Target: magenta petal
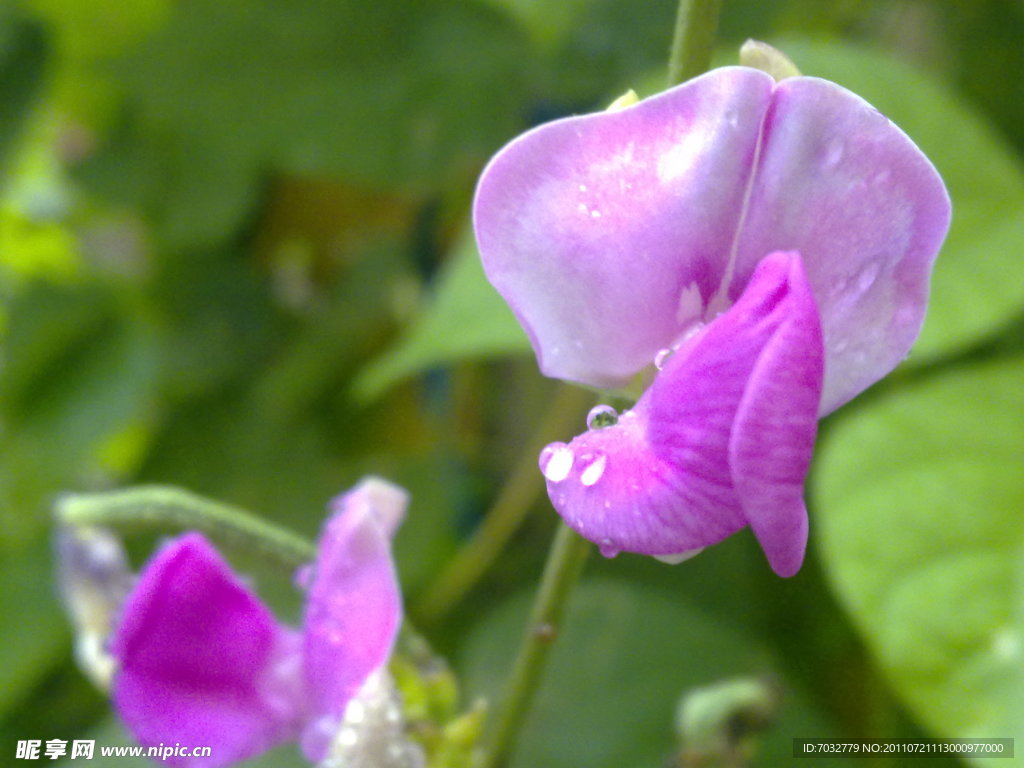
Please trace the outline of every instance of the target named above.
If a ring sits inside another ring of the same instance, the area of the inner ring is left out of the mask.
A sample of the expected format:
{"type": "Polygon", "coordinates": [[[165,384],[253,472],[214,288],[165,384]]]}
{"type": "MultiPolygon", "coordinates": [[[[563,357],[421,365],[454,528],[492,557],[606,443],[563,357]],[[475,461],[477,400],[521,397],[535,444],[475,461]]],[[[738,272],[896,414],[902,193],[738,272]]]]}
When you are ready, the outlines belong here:
{"type": "Polygon", "coordinates": [[[768,251],[799,249],[820,310],[826,349],[826,378],[820,413],[829,413],[893,369],[906,356],[923,323],[932,265],[950,223],[950,202],[942,181],[930,162],[903,132],[861,98],[832,82],[801,76],[778,84],[766,120],[757,173],[739,243],[734,293],[739,293],[748,276],[768,251]]]}
{"type": "Polygon", "coordinates": [[[304,658],[306,685],[312,717],[302,737],[303,751],[310,760],[323,759],[348,704],[370,674],[387,663],[400,623],[402,611],[400,593],[391,553],[391,539],[408,503],[405,491],[382,480],[367,479],[332,503],[333,513],[322,534],[307,601],[304,625],[304,658]]]}
{"type": "Polygon", "coordinates": [[[281,668],[295,662],[298,650],[295,633],[278,626],[267,608],[236,577],[214,549],[200,534],[186,534],[162,549],[146,567],[124,605],[121,620],[112,639],[111,650],[119,665],[113,684],[113,700],[120,717],[143,746],[170,745],[211,746],[210,758],[168,758],[168,764],[210,767],[228,765],[260,753],[297,734],[300,700],[280,674],[281,668]]]}
{"type": "MultiPolygon", "coordinates": [[[[788,483],[797,474],[801,483],[807,467],[802,450],[764,449],[778,439],[798,443],[810,402],[811,444],[820,387],[822,349],[816,309],[796,253],[775,253],[765,258],[736,304],[676,351],[633,410],[624,414],[615,426],[589,430],[568,445],[548,446],[541,459],[553,504],[569,525],[610,554],[623,550],[655,555],[673,555],[714,544],[751,522],[764,542],[762,523],[772,515],[749,497],[752,489],[788,483]],[[791,391],[797,403],[792,413],[774,422],[762,416],[772,397],[781,390],[791,391]],[[763,377],[777,375],[779,363],[798,361],[800,374],[782,376],[778,383],[766,385],[763,377]],[[751,472],[754,479],[739,478],[740,469],[751,472]],[[792,455],[794,466],[784,463],[792,455]]],[[[781,539],[792,544],[793,531],[779,533],[781,539]]],[[[793,515],[785,513],[779,516],[789,523],[793,515]]],[[[769,558],[775,563],[775,541],[769,558]]],[[[801,555],[806,536],[798,542],[801,555]]]]}
{"type": "Polygon", "coordinates": [[[754,160],[760,126],[771,97],[773,80],[763,72],[737,67],[718,69],[624,110],[574,117],[541,126],[513,141],[493,159],[481,177],[473,209],[477,239],[487,276],[511,306],[532,340],[542,372],[550,376],[600,386],[620,386],[704,315],[704,308],[724,276],[754,160]]]}
{"type": "Polygon", "coordinates": [[[808,521],[803,498],[804,481],[811,462],[823,381],[823,348],[821,326],[816,304],[799,258],[790,258],[789,263],[787,306],[785,317],[763,349],[750,375],[736,415],[729,446],[733,483],[745,515],[776,573],[784,577],[793,576],[801,566],[806,546],[808,521]]]}

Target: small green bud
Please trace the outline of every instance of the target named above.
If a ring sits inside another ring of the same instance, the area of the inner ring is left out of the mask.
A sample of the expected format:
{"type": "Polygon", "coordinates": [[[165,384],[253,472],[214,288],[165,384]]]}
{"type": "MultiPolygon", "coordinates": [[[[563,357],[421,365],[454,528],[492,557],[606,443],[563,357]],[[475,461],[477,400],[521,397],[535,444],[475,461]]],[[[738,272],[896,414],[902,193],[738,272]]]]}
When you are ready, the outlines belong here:
{"type": "Polygon", "coordinates": [[[799,70],[789,57],[769,44],[749,38],[740,48],[739,61],[741,65],[761,70],[772,76],[777,82],[787,78],[801,75],[799,70]]]}
{"type": "Polygon", "coordinates": [[[781,705],[781,693],[776,683],[769,679],[751,678],[740,678],[721,682],[687,692],[680,702],[676,722],[677,732],[683,745],[681,766],[706,768],[745,765],[754,753],[757,735],[771,725],[781,705]]]}
{"type": "Polygon", "coordinates": [[[621,110],[633,105],[639,101],[639,97],[633,89],[631,89],[617,98],[607,107],[606,111],[612,112],[621,110]]]}
{"type": "Polygon", "coordinates": [[[439,745],[431,763],[431,768],[471,768],[475,763],[487,713],[485,703],[481,699],[468,711],[451,721],[444,728],[439,745]]]}

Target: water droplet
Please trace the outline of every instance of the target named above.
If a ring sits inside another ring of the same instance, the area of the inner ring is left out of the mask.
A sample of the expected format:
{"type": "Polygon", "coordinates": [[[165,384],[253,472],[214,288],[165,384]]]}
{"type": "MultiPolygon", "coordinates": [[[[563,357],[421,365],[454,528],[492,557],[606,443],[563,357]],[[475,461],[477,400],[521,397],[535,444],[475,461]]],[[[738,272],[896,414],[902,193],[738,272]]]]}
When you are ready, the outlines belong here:
{"type": "Polygon", "coordinates": [[[357,724],[363,722],[366,716],[366,709],[364,703],[357,699],[351,699],[346,707],[344,714],[344,721],[351,724],[357,724]]]}
{"type": "Polygon", "coordinates": [[[659,350],[654,359],[654,365],[657,370],[661,371],[668,360],[671,357],[675,350],[668,348],[664,348],[659,350]]]}
{"type": "Polygon", "coordinates": [[[595,219],[600,218],[601,214],[600,211],[595,209],[591,211],[591,217],[595,219]]]}
{"type": "Polygon", "coordinates": [[[304,590],[308,590],[312,583],[314,575],[314,567],[309,564],[298,567],[294,573],[293,582],[297,588],[304,590]]]}
{"type": "Polygon", "coordinates": [[[824,162],[825,166],[830,168],[838,165],[843,159],[845,152],[843,144],[840,140],[834,140],[827,146],[824,162]]]}
{"type": "Polygon", "coordinates": [[[309,752],[327,752],[339,729],[339,722],[337,717],[328,715],[317,718],[304,730],[301,738],[302,750],[309,752]]]}
{"type": "Polygon", "coordinates": [[[591,409],[587,414],[586,423],[588,429],[599,429],[614,425],[618,422],[619,416],[616,410],[612,407],[608,405],[598,405],[591,409]]]}
{"type": "Polygon", "coordinates": [[[343,727],[336,737],[337,744],[346,747],[354,747],[358,742],[358,733],[355,728],[347,727],[343,727]]]}
{"type": "Polygon", "coordinates": [[[1014,662],[1021,657],[1022,646],[1020,636],[1012,630],[1008,628],[1004,628],[999,630],[994,634],[992,644],[992,650],[997,658],[1005,662],[1014,662]]]}
{"type": "Polygon", "coordinates": [[[579,203],[578,206],[578,210],[580,213],[587,214],[589,211],[588,206],[584,203],[579,203]]]}
{"type": "Polygon", "coordinates": [[[585,487],[590,487],[599,482],[606,468],[607,462],[607,457],[603,454],[597,454],[590,463],[585,466],[582,471],[580,477],[580,481],[585,487]]]}
{"type": "Polygon", "coordinates": [[[611,539],[605,538],[599,544],[599,550],[602,555],[607,558],[612,558],[618,555],[621,550],[615,546],[611,539]]]}
{"type": "Polygon", "coordinates": [[[588,188],[587,185],[583,184],[579,184],[578,188],[580,192],[587,192],[588,188]]]}
{"type": "Polygon", "coordinates": [[[873,286],[879,274],[880,269],[877,262],[872,262],[865,267],[860,273],[857,278],[857,287],[860,293],[864,293],[873,286]]]}
{"type": "Polygon", "coordinates": [[[545,447],[540,454],[539,465],[543,474],[548,481],[556,483],[563,481],[567,478],[572,469],[575,458],[572,448],[565,443],[557,442],[545,447]]]}
{"type": "Polygon", "coordinates": [[[700,547],[672,554],[662,555],[654,555],[655,559],[670,565],[676,565],[692,558],[703,551],[704,547],[700,547]]]}

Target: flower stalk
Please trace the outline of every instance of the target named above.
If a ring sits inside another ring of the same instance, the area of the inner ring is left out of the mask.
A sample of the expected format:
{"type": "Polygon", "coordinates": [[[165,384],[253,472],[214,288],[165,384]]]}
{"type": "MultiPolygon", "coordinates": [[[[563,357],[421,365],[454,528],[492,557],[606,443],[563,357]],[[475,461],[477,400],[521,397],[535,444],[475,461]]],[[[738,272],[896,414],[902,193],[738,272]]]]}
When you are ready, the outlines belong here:
{"type": "Polygon", "coordinates": [[[264,557],[289,572],[314,559],[316,552],[314,545],[303,537],[259,518],[242,509],[208,499],[184,490],[167,486],[140,486],[107,492],[63,495],[55,504],[55,515],[59,523],[77,526],[97,526],[121,529],[142,528],[200,531],[230,547],[264,557]]]}
{"type": "Polygon", "coordinates": [[[480,768],[504,768],[510,756],[520,729],[533,701],[552,646],[562,627],[563,617],[570,593],[578,581],[592,545],[564,524],[560,524],[552,545],[522,643],[510,679],[504,699],[500,703],[495,724],[480,768]]]}
{"type": "Polygon", "coordinates": [[[669,59],[668,78],[670,86],[676,85],[706,71],[710,65],[714,46],[714,42],[722,0],[680,0],[677,13],[675,30],[669,59]]]}
{"type": "Polygon", "coordinates": [[[469,592],[519,528],[544,488],[537,466],[537,455],[547,442],[580,422],[592,396],[587,391],[576,386],[560,385],[557,390],[538,427],[502,489],[477,530],[447,565],[414,607],[412,613],[422,626],[437,623],[469,592]]]}

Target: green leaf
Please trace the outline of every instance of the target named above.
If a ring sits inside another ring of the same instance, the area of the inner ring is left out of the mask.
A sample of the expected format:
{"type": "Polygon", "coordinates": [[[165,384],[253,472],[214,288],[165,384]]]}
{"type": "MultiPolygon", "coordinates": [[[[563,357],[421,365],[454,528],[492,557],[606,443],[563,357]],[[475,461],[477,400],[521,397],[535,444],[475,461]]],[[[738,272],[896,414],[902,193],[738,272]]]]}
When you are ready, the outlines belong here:
{"type": "Polygon", "coordinates": [[[1012,276],[1019,274],[1019,256],[1024,250],[1024,170],[1012,150],[984,119],[939,83],[878,52],[841,45],[833,41],[819,44],[780,41],[777,46],[791,56],[804,74],[824,77],[845,86],[870,102],[901,127],[935,164],[947,185],[953,204],[953,218],[950,234],[936,262],[928,314],[924,329],[912,353],[914,361],[923,361],[963,349],[1001,327],[1024,305],[1024,282],[1012,276]]]}
{"type": "Polygon", "coordinates": [[[36,100],[42,85],[48,51],[45,36],[39,27],[26,21],[14,6],[0,6],[0,171],[7,171],[7,157],[12,145],[20,135],[24,121],[36,100]]]}
{"type": "Polygon", "coordinates": [[[543,0],[485,0],[490,4],[503,8],[520,20],[537,40],[547,46],[553,46],[560,42],[577,27],[584,13],[590,10],[595,0],[562,0],[556,4],[543,0]]]}
{"type": "Polygon", "coordinates": [[[214,3],[178,3],[168,23],[121,63],[117,78],[126,90],[130,111],[123,131],[93,163],[101,172],[91,176],[127,201],[137,194],[137,170],[130,165],[140,159],[153,166],[147,184],[157,190],[151,206],[164,236],[175,246],[208,244],[239,227],[269,172],[337,177],[373,188],[424,192],[464,179],[517,128],[525,87],[524,64],[532,60],[527,38],[501,13],[469,0],[437,0],[428,4],[394,0],[321,2],[317,0],[220,0],[214,3]],[[192,238],[186,228],[191,217],[199,217],[192,238]]]}
{"type": "Polygon", "coordinates": [[[898,693],[931,731],[942,737],[1024,737],[1024,485],[1020,469],[1024,450],[1024,381],[1019,360],[1010,360],[915,383],[871,402],[835,424],[817,458],[816,528],[834,587],[862,631],[898,693]]]}
{"type": "MultiPolygon", "coordinates": [[[[560,632],[537,702],[522,732],[522,740],[511,764],[513,768],[623,768],[661,768],[675,749],[673,725],[678,700],[687,690],[737,676],[769,674],[774,671],[771,657],[732,628],[714,623],[680,599],[619,580],[586,580],[572,596],[566,627],[560,632]]],[[[530,595],[524,594],[505,602],[471,634],[460,656],[464,685],[471,694],[494,696],[500,691],[523,630],[530,595]]],[[[780,721],[762,738],[755,765],[779,765],[790,760],[793,734],[830,735],[821,720],[804,706],[793,690],[786,690],[780,721]]]]}
{"type": "Polygon", "coordinates": [[[66,659],[68,639],[65,622],[55,596],[51,574],[48,541],[37,538],[32,546],[17,552],[5,551],[0,566],[0,583],[8,586],[0,592],[0,614],[5,620],[4,629],[0,636],[0,716],[5,716],[14,708],[55,668],[66,659]]]}
{"type": "Polygon", "coordinates": [[[353,390],[355,397],[365,401],[375,398],[398,381],[432,367],[446,364],[466,358],[530,352],[528,339],[504,301],[486,279],[471,231],[468,227],[457,243],[449,260],[439,277],[436,293],[414,320],[397,345],[368,365],[357,378],[353,390]]]}
{"type": "Polygon", "coordinates": [[[61,288],[37,282],[12,305],[10,326],[3,350],[13,363],[0,370],[0,418],[3,424],[0,447],[0,545],[33,535],[46,521],[45,504],[49,497],[67,485],[82,483],[88,476],[95,482],[108,474],[103,460],[110,457],[111,443],[151,415],[157,382],[158,365],[153,330],[142,318],[129,319],[114,298],[96,285],[61,288]]]}

